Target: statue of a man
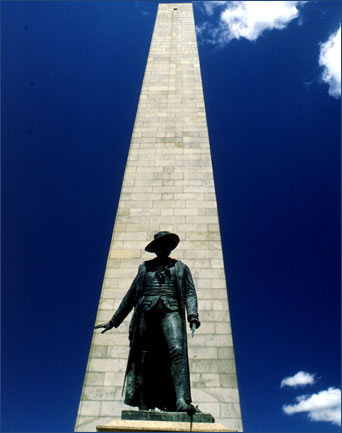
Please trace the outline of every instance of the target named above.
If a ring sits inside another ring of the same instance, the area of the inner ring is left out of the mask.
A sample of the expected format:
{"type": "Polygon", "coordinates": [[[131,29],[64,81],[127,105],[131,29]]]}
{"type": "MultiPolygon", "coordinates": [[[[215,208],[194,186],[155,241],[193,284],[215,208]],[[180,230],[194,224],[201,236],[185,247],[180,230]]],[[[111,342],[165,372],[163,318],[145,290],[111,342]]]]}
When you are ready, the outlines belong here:
{"type": "Polygon", "coordinates": [[[189,268],[181,262],[169,257],[170,253],[179,243],[178,235],[164,231],[154,234],[154,240],[147,245],[145,251],[156,253],[157,257],[140,265],[136,276],[131,286],[111,320],[107,323],[96,326],[95,328],[104,328],[102,333],[120,325],[134,307],[134,311],[129,330],[130,349],[125,377],[126,385],[125,403],[132,406],[138,406],[140,410],[145,410],[157,408],[167,411],[188,412],[193,408],[191,403],[189,367],[187,348],[186,324],[185,309],[191,330],[200,327],[198,312],[197,296],[189,268]]]}

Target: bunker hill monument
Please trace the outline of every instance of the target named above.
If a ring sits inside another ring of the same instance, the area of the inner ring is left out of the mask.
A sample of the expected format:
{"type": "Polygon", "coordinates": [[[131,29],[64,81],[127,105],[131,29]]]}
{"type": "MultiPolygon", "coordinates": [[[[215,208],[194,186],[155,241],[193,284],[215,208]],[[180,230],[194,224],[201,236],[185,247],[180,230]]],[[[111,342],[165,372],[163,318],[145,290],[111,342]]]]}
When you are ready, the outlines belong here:
{"type": "Polygon", "coordinates": [[[196,411],[197,405],[202,413],[209,413],[229,430],[242,431],[242,425],[219,224],[193,13],[191,3],[159,4],[136,117],[108,258],[90,353],[76,422],[75,431],[96,431],[96,427],[120,418],[122,411],[132,410],[183,413],[190,418],[196,411]]]}

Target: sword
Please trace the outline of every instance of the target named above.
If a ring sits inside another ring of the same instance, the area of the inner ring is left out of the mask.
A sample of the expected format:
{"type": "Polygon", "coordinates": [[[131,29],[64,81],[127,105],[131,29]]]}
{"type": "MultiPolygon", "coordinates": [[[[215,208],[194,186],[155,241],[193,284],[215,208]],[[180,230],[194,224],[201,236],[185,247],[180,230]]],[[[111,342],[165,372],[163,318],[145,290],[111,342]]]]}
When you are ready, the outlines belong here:
{"type": "Polygon", "coordinates": [[[194,322],[192,325],[192,329],[191,327],[192,331],[192,339],[194,337],[196,328],[196,324],[194,322]]]}

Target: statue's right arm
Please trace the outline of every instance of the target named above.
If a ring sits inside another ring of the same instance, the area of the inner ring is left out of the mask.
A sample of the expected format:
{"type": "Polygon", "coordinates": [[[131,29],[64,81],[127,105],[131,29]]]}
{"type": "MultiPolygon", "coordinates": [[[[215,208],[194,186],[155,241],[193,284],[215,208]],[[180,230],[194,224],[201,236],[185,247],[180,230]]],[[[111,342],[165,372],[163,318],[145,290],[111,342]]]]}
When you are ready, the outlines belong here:
{"type": "Polygon", "coordinates": [[[136,299],[136,285],[139,273],[132,283],[130,288],[124,297],[119,306],[117,310],[109,322],[95,326],[95,329],[104,328],[104,330],[100,333],[103,333],[113,328],[113,327],[117,328],[124,320],[133,308],[134,308],[136,299]]]}

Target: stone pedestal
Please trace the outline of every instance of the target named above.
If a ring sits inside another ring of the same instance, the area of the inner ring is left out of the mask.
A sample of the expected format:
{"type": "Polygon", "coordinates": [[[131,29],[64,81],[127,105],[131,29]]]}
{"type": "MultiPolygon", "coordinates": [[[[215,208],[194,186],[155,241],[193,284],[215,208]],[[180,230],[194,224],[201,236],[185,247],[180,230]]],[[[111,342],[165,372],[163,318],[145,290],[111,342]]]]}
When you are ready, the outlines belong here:
{"type": "Polygon", "coordinates": [[[217,423],[192,423],[190,428],[190,422],[178,422],[156,421],[126,420],[118,420],[116,419],[104,425],[98,425],[96,428],[98,432],[191,432],[189,431],[198,432],[233,432],[238,430],[229,430],[224,425],[217,423]]]}
{"type": "Polygon", "coordinates": [[[139,432],[187,432],[191,431],[198,432],[231,432],[237,430],[229,430],[223,425],[215,422],[214,418],[209,414],[198,412],[191,417],[185,412],[169,412],[124,410],[121,414],[121,420],[114,420],[104,425],[97,425],[96,430],[102,432],[128,432],[132,431],[139,432]]]}

